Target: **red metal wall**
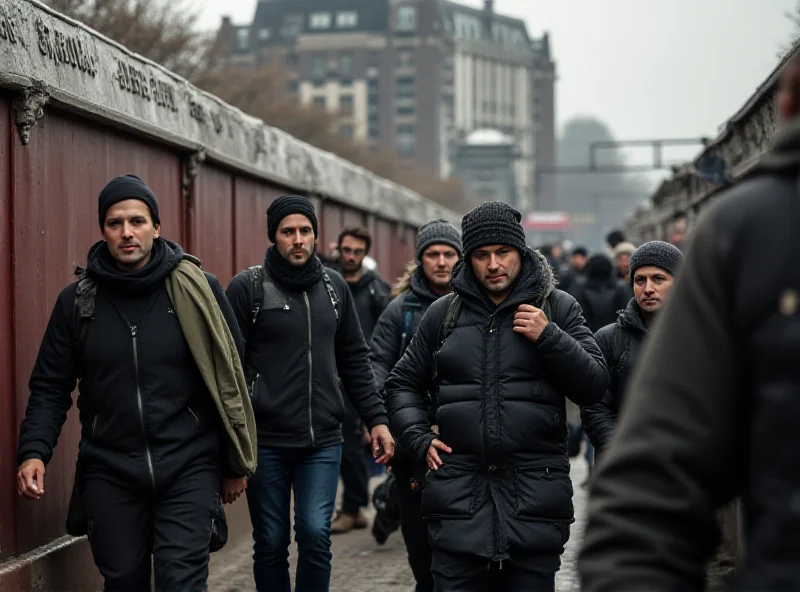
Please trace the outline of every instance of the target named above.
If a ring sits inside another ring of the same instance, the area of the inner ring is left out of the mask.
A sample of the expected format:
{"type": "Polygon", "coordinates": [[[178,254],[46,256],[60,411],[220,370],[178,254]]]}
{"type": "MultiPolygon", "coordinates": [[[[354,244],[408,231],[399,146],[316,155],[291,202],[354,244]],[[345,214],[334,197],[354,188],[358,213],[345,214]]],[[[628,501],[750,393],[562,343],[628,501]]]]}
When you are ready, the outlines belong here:
{"type": "MultiPolygon", "coordinates": [[[[204,268],[218,276],[224,287],[236,272],[262,261],[268,243],[265,226],[267,205],[288,190],[207,161],[201,164],[186,203],[181,186],[185,153],[49,106],[32,130],[28,146],[21,143],[8,96],[0,95],[0,475],[5,486],[0,488],[0,560],[30,551],[41,552],[42,556],[0,578],[0,590],[29,590],[37,577],[42,590],[67,585],[83,589],[95,588],[97,577],[84,542],[56,552],[42,548],[64,534],[64,520],[72,485],[79,433],[76,408],[71,411],[51,463],[47,466],[45,497],[36,503],[20,499],[14,491],[18,427],[28,402],[28,381],[45,327],[60,291],[73,279],[75,265],[84,265],[88,248],[101,237],[97,215],[97,196],[109,178],[126,173],[138,174],[158,195],[163,237],[176,241],[203,260],[204,268]]],[[[324,200],[318,211],[321,248],[334,239],[345,225],[366,225],[375,235],[373,254],[385,279],[393,282],[413,253],[413,229],[361,212],[334,201],[324,200]]],[[[230,534],[232,540],[248,534],[243,527],[230,534]]]]}

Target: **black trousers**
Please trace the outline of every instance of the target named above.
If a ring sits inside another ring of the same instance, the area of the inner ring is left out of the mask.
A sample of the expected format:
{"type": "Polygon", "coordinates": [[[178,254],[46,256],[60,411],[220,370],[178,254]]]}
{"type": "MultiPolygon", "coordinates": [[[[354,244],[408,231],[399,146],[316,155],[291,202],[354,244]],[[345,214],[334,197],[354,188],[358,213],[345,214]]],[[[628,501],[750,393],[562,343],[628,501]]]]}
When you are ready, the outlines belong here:
{"type": "Polygon", "coordinates": [[[105,580],[104,590],[118,592],[151,590],[151,553],[153,558],[156,591],[205,591],[207,587],[210,537],[215,495],[220,495],[220,477],[218,469],[199,466],[186,470],[156,494],[144,484],[134,488],[129,481],[95,471],[84,476],[83,508],[89,525],[89,540],[95,563],[105,580]]]}
{"type": "Polygon", "coordinates": [[[421,491],[411,491],[409,476],[396,471],[397,481],[400,491],[401,519],[401,530],[407,551],[409,564],[416,581],[416,592],[434,592],[434,580],[431,571],[432,551],[430,547],[427,522],[422,519],[421,508],[421,491]]]}
{"type": "Polygon", "coordinates": [[[555,592],[555,572],[537,571],[535,559],[528,557],[513,557],[501,563],[491,562],[485,558],[471,555],[452,554],[434,550],[433,555],[432,570],[437,592],[555,592]]]}
{"type": "Polygon", "coordinates": [[[342,423],[343,439],[342,455],[340,473],[344,487],[342,506],[342,513],[353,515],[357,514],[362,507],[366,507],[369,502],[369,470],[362,433],[358,428],[359,424],[358,415],[352,404],[346,401],[344,415],[342,423]]]}

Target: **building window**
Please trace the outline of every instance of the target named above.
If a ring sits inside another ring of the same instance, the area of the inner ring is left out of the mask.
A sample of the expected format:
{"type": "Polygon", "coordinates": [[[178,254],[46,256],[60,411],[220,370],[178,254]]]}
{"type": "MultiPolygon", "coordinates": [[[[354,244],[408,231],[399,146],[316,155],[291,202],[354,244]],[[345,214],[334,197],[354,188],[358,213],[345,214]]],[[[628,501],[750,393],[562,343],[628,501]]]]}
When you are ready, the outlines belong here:
{"type": "Polygon", "coordinates": [[[358,13],[354,11],[348,11],[346,12],[338,12],[336,15],[336,24],[337,28],[355,28],[358,24],[358,13]]]}
{"type": "Polygon", "coordinates": [[[397,99],[413,99],[415,95],[414,90],[414,77],[397,77],[397,99]]]}
{"type": "Polygon", "coordinates": [[[417,19],[416,8],[412,6],[402,6],[398,8],[397,17],[397,29],[402,30],[415,30],[417,26],[417,19]]]}
{"type": "Polygon", "coordinates": [[[377,79],[370,79],[368,82],[368,88],[371,90],[377,90],[379,86],[379,80],[377,79]]]}
{"type": "Polygon", "coordinates": [[[324,109],[326,105],[326,102],[325,97],[314,97],[313,100],[313,106],[316,108],[324,109]]]}
{"type": "Polygon", "coordinates": [[[352,77],[353,73],[353,56],[350,54],[344,54],[340,56],[339,65],[339,74],[343,77],[352,77]]]}
{"type": "Polygon", "coordinates": [[[316,13],[312,13],[309,18],[309,26],[311,30],[329,29],[331,26],[331,13],[325,12],[318,12],[316,13]]]}
{"type": "Polygon", "coordinates": [[[270,37],[271,33],[270,29],[266,28],[261,28],[260,30],[259,28],[258,36],[259,40],[264,41],[268,40],[270,37]]]}
{"type": "Polygon", "coordinates": [[[249,29],[246,27],[241,27],[236,30],[237,42],[237,46],[239,50],[243,50],[247,49],[248,45],[249,37],[249,29]]]}
{"type": "Polygon", "coordinates": [[[303,29],[304,15],[300,14],[292,14],[285,17],[283,26],[281,29],[281,34],[285,37],[296,37],[303,29]]]}
{"type": "Polygon", "coordinates": [[[299,83],[295,80],[296,81],[290,81],[287,86],[288,92],[294,94],[298,92],[299,87],[299,83]]]}
{"type": "Polygon", "coordinates": [[[398,125],[396,129],[396,146],[399,154],[405,156],[413,155],[415,148],[415,144],[414,127],[410,125],[398,125]]]}
{"type": "Polygon", "coordinates": [[[397,115],[404,116],[411,116],[415,114],[415,110],[414,106],[398,106],[396,111],[397,115]]]}
{"type": "Polygon", "coordinates": [[[413,51],[409,50],[400,50],[397,55],[397,63],[398,67],[414,67],[414,55],[413,51]]]}
{"type": "Polygon", "coordinates": [[[353,138],[353,125],[349,124],[344,124],[339,126],[339,135],[344,138],[351,139],[353,138]]]}
{"type": "Polygon", "coordinates": [[[342,115],[349,116],[353,114],[353,95],[341,95],[339,99],[339,108],[342,115]]]}
{"type": "Polygon", "coordinates": [[[297,54],[293,53],[287,53],[285,56],[285,64],[287,68],[293,69],[297,69],[298,61],[297,54]]]}
{"type": "Polygon", "coordinates": [[[311,73],[312,77],[317,79],[324,78],[327,74],[327,58],[323,55],[314,55],[312,59],[311,73]]]}

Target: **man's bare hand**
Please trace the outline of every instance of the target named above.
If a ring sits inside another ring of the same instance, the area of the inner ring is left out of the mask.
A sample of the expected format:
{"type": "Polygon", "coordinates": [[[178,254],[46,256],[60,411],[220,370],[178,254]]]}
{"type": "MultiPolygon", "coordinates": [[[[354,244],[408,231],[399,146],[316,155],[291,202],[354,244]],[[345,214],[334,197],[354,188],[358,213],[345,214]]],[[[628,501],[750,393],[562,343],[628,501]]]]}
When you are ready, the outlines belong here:
{"type": "Polygon", "coordinates": [[[18,491],[21,496],[33,500],[39,500],[44,494],[44,486],[45,464],[39,459],[29,459],[22,464],[18,469],[17,478],[18,491]]]}
{"type": "Polygon", "coordinates": [[[426,457],[427,464],[431,470],[438,470],[438,468],[442,466],[443,462],[439,457],[438,450],[448,454],[452,454],[452,449],[438,439],[434,439],[429,448],[426,457]]]}
{"type": "Polygon", "coordinates": [[[236,501],[241,494],[247,489],[247,478],[241,477],[242,478],[226,479],[223,480],[223,485],[222,500],[224,504],[230,504],[236,501]]]}
{"type": "Polygon", "coordinates": [[[371,437],[373,457],[378,464],[385,464],[392,458],[394,453],[395,443],[386,425],[378,425],[373,428],[371,432],[371,437]],[[384,453],[380,454],[382,449],[384,453]]]}
{"type": "Polygon", "coordinates": [[[514,317],[514,324],[513,328],[514,332],[521,334],[534,342],[538,340],[548,323],[548,320],[542,310],[528,304],[523,304],[518,307],[514,317]]]}

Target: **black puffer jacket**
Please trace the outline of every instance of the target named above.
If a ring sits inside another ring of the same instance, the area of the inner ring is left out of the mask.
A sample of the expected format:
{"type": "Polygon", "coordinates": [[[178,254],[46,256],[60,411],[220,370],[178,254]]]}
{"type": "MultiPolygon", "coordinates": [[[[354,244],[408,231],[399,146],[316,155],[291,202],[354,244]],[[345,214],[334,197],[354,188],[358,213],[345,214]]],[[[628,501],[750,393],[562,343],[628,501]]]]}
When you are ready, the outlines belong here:
{"type": "Polygon", "coordinates": [[[740,495],[744,503],[746,552],[732,590],[800,590],[797,550],[800,546],[800,447],[796,444],[800,426],[800,243],[796,240],[800,219],[800,126],[789,129],[749,178],[720,195],[698,221],[666,306],[646,344],[628,390],[637,394],[629,398],[593,484],[586,533],[580,559],[581,589],[587,592],[630,590],[703,590],[706,564],[718,541],[716,510],[740,495]]]}
{"type": "Polygon", "coordinates": [[[322,447],[342,443],[341,423],[344,411],[344,398],[337,379],[337,373],[349,398],[369,429],[388,422],[384,406],[374,386],[374,376],[370,365],[368,347],[363,337],[352,296],[346,282],[339,273],[329,269],[328,273],[340,304],[341,318],[337,327],[336,315],[324,280],[320,279],[307,292],[296,292],[282,286],[273,278],[281,293],[275,298],[265,298],[256,325],[251,324],[253,294],[249,272],[245,271],[234,277],[227,290],[227,295],[246,340],[245,374],[252,389],[253,405],[258,427],[259,446],[297,448],[322,447]]]}
{"type": "Polygon", "coordinates": [[[365,270],[359,280],[353,283],[348,282],[365,340],[370,343],[373,331],[379,318],[391,299],[391,286],[371,270],[365,270]]]}
{"type": "Polygon", "coordinates": [[[582,425],[595,449],[597,459],[609,442],[615,427],[628,381],[637,363],[641,346],[648,332],[647,327],[642,317],[640,307],[633,297],[618,317],[616,322],[601,329],[595,335],[598,344],[604,356],[609,372],[609,387],[601,402],[581,408],[582,425]]]}
{"type": "Polygon", "coordinates": [[[483,292],[469,265],[459,263],[454,270],[453,289],[463,300],[463,308],[452,331],[437,354],[437,336],[452,296],[442,297],[427,311],[410,346],[387,380],[386,390],[392,430],[403,446],[421,460],[435,437],[422,393],[435,392],[435,413],[442,440],[454,450],[437,472],[428,472],[422,502],[424,517],[431,520],[432,546],[449,552],[473,554],[497,560],[508,558],[509,553],[536,554],[552,559],[562,552],[573,516],[572,495],[567,448],[565,396],[580,404],[593,404],[602,398],[608,379],[603,357],[573,298],[556,289],[550,297],[553,318],[536,344],[512,331],[514,313],[523,302],[540,306],[553,288],[552,271],[535,252],[527,250],[515,288],[501,306],[495,306],[483,292]],[[432,380],[435,362],[437,378],[432,380]]]}
{"type": "MultiPolygon", "coordinates": [[[[200,461],[215,465],[230,474],[220,455],[221,422],[215,406],[189,348],[165,287],[165,278],[176,268],[184,253],[179,246],[159,238],[155,244],[151,262],[140,271],[128,274],[119,273],[104,243],[97,243],[88,254],[88,272],[98,286],[93,319],[89,323],[81,349],[75,337],[77,332],[73,312],[77,283],[73,282],[61,292],[49,322],[30,380],[31,393],[19,437],[18,462],[37,457],[48,464],[72,400],[71,394],[80,378],[78,405],[82,429],[80,455],[85,467],[122,474],[147,489],[158,489],[174,480],[189,463],[200,461]]],[[[242,339],[232,311],[215,276],[205,274],[241,353],[242,339]]]]}

